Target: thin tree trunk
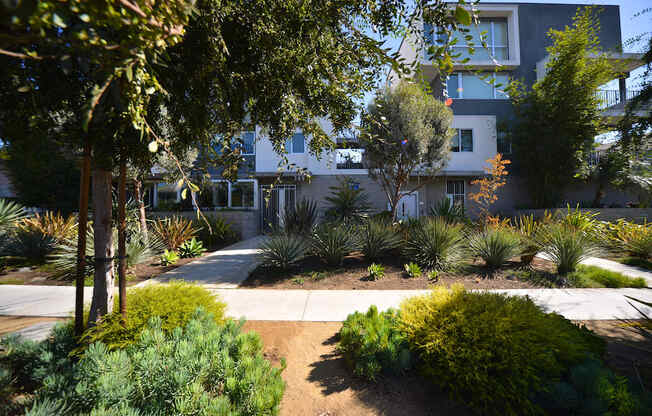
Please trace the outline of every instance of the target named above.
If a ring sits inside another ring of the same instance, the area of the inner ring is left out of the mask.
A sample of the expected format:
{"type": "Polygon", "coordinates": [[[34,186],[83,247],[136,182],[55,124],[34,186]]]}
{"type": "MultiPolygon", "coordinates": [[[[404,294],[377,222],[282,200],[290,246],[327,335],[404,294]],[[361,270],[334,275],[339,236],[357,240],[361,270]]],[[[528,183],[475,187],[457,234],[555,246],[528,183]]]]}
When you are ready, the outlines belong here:
{"type": "Polygon", "coordinates": [[[77,265],[75,287],[76,285],[75,312],[75,335],[79,336],[83,333],[84,327],[83,307],[84,305],[84,285],[86,266],[86,244],[88,213],[89,190],[90,180],[90,158],[91,148],[90,143],[87,138],[84,148],[84,155],[81,173],[78,224],[77,259],[77,265]]]}
{"type": "Polygon", "coordinates": [[[118,273],[119,297],[119,306],[123,321],[126,321],[127,310],[126,299],[126,272],[127,268],[126,249],[126,214],[125,210],[126,200],[126,164],[123,153],[120,168],[118,206],[118,219],[119,223],[118,236],[118,256],[119,260],[118,273]]]}
{"type": "Polygon", "coordinates": [[[140,231],[144,241],[148,241],[148,232],[146,219],[146,215],[143,192],[142,183],[141,179],[134,179],[134,189],[135,197],[138,203],[139,213],[139,225],[140,231]]]}
{"type": "Polygon", "coordinates": [[[105,315],[113,311],[114,285],[113,258],[114,254],[113,245],[112,220],[112,171],[98,168],[93,173],[93,177],[94,237],[95,272],[93,294],[89,319],[89,326],[92,326],[105,315]]]}

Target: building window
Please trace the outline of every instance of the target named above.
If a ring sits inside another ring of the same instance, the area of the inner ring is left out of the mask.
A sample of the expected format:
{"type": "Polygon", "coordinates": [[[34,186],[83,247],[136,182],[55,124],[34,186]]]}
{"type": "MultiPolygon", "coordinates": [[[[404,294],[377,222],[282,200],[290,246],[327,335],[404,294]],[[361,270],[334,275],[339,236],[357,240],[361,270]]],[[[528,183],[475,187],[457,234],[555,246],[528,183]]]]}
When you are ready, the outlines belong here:
{"type": "MultiPolygon", "coordinates": [[[[231,148],[234,149],[241,148],[241,155],[255,155],[255,132],[251,131],[243,132],[239,138],[235,138],[231,143],[231,148]]],[[[221,155],[222,153],[224,141],[220,135],[216,135],[214,140],[212,142],[211,147],[217,154],[221,155]]]]}
{"type": "MultiPolygon", "coordinates": [[[[455,59],[461,60],[467,58],[471,61],[490,61],[492,56],[497,60],[509,60],[509,54],[508,27],[507,18],[481,18],[478,24],[463,28],[469,31],[456,31],[451,34],[452,38],[458,40],[455,44],[451,46],[452,53],[456,55],[461,55],[455,59]],[[486,43],[486,48],[482,45],[481,36],[486,43]],[[467,42],[468,36],[472,38],[467,42]],[[473,47],[473,53],[469,50],[473,47]],[[467,45],[470,42],[472,46],[467,45]]],[[[438,29],[429,24],[424,24],[424,39],[428,45],[436,45],[440,46],[446,44],[446,33],[438,33],[438,29]]]]}
{"type": "Polygon", "coordinates": [[[473,152],[473,131],[470,129],[457,129],[455,134],[451,140],[451,152],[473,152]]]}
{"type": "Polygon", "coordinates": [[[363,169],[364,167],[363,163],[364,149],[354,148],[346,148],[342,149],[336,149],[336,169],[363,169]]]}
{"type": "Polygon", "coordinates": [[[509,83],[508,75],[503,73],[493,73],[482,79],[481,76],[469,73],[458,72],[450,75],[447,80],[447,87],[448,97],[456,99],[509,99],[505,91],[509,83]]]}
{"type": "Polygon", "coordinates": [[[178,202],[180,198],[180,189],[174,184],[163,183],[159,183],[156,187],[157,199],[157,204],[165,203],[169,203],[178,202]]]}
{"type": "Polygon", "coordinates": [[[497,137],[497,152],[504,155],[508,155],[512,154],[512,145],[511,138],[508,137],[506,133],[502,132],[498,132],[497,137]]]}
{"type": "Polygon", "coordinates": [[[294,153],[295,154],[300,154],[304,153],[305,149],[305,138],[303,133],[295,133],[291,138],[286,141],[285,145],[285,149],[286,153],[290,154],[294,153]]]}
{"type": "Polygon", "coordinates": [[[448,180],[446,184],[446,193],[448,198],[452,204],[464,207],[465,197],[465,184],[464,180],[448,180]]]}
{"type": "Polygon", "coordinates": [[[224,180],[215,181],[213,194],[214,202],[214,206],[218,208],[256,208],[257,204],[256,197],[257,181],[252,179],[243,179],[235,182],[231,182],[224,180]]]}

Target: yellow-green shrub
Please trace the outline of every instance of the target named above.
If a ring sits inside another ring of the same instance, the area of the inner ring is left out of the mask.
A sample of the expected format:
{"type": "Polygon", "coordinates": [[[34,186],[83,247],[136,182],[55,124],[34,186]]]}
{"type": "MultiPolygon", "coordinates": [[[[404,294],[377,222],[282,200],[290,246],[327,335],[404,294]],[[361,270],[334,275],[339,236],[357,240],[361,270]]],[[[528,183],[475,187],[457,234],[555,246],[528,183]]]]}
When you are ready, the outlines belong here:
{"type": "Polygon", "coordinates": [[[622,250],[634,257],[645,260],[652,259],[652,223],[637,224],[628,222],[621,219],[616,224],[612,224],[610,228],[613,241],[617,249],[622,250]]]}
{"type": "Polygon", "coordinates": [[[218,300],[211,292],[197,285],[177,281],[166,284],[154,284],[128,290],[127,295],[127,319],[125,325],[122,325],[117,296],[116,295],[113,313],[107,316],[96,326],[87,330],[84,334],[82,339],[84,346],[100,341],[106,344],[110,350],[122,348],[134,343],[151,318],[157,316],[161,318],[161,329],[168,334],[178,327],[184,327],[191,319],[198,307],[211,314],[217,323],[223,323],[226,305],[218,300]]]}
{"type": "Polygon", "coordinates": [[[533,394],[542,389],[549,380],[560,378],[569,367],[580,362],[589,354],[600,356],[604,349],[603,342],[586,329],[578,327],[558,314],[546,314],[528,298],[485,292],[466,292],[461,285],[450,289],[436,287],[431,294],[408,299],[402,304],[397,324],[399,330],[420,358],[420,368],[425,376],[450,391],[452,396],[464,402],[482,414],[511,415],[539,414],[540,410],[531,400],[533,394]]]}

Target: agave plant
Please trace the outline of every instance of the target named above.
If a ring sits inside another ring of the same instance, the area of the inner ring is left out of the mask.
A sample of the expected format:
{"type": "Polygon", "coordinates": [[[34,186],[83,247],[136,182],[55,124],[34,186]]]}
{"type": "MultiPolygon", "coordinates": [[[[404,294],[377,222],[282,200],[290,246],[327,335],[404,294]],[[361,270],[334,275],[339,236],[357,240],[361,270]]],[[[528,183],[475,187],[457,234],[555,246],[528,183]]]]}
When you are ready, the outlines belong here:
{"type": "Polygon", "coordinates": [[[155,220],[152,228],[153,232],[160,237],[168,249],[173,250],[177,250],[180,245],[196,236],[198,229],[194,227],[192,221],[179,216],[173,216],[175,217],[161,218],[155,220]]]}
{"type": "Polygon", "coordinates": [[[434,217],[438,217],[443,219],[449,222],[460,222],[465,220],[465,215],[463,206],[458,204],[454,204],[449,198],[443,198],[433,206],[430,210],[430,215],[434,217]]]}
{"type": "Polygon", "coordinates": [[[556,224],[552,223],[541,227],[536,234],[535,239],[541,252],[545,254],[557,267],[558,274],[565,275],[576,270],[580,262],[592,256],[596,256],[602,253],[602,248],[591,233],[579,230],[577,228],[561,224],[556,224]]]}
{"type": "Polygon", "coordinates": [[[316,228],[312,235],[311,244],[311,251],[321,260],[329,265],[334,266],[341,265],[344,258],[357,248],[356,240],[352,231],[351,227],[344,224],[322,224],[316,228]]]}
{"type": "Polygon", "coordinates": [[[374,220],[370,220],[363,225],[360,229],[359,244],[360,250],[368,261],[376,261],[385,256],[393,250],[399,247],[401,243],[401,239],[399,235],[392,225],[385,222],[374,220]]]}
{"type": "Polygon", "coordinates": [[[308,245],[304,237],[292,234],[281,234],[272,237],[262,245],[261,250],[262,263],[265,267],[287,270],[306,257],[308,245]]]}
{"type": "Polygon", "coordinates": [[[517,256],[521,253],[519,237],[509,229],[501,227],[497,228],[490,227],[482,231],[470,234],[467,239],[468,248],[471,254],[484,260],[487,267],[494,268],[500,267],[512,258],[517,256]]]}
{"type": "Polygon", "coordinates": [[[317,204],[313,201],[304,198],[297,203],[295,207],[286,207],[283,216],[284,231],[289,234],[304,235],[308,235],[311,233],[317,222],[318,217],[317,204]]]}
{"type": "Polygon", "coordinates": [[[407,257],[426,269],[443,270],[449,269],[454,267],[464,258],[464,237],[461,224],[449,224],[443,219],[429,219],[423,222],[421,227],[413,228],[409,233],[406,245],[404,252],[407,257]]]}
{"type": "Polygon", "coordinates": [[[202,255],[206,250],[203,246],[202,242],[193,237],[192,239],[186,241],[178,247],[178,252],[181,258],[189,258],[198,257],[202,255]]]}

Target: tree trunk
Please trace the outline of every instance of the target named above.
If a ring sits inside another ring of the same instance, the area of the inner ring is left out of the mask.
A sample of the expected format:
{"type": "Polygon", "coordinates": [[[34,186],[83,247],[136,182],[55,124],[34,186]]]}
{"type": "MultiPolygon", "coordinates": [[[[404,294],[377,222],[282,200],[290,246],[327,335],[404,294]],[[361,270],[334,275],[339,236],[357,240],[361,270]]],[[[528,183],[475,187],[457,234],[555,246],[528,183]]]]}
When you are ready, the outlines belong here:
{"type": "Polygon", "coordinates": [[[93,173],[94,238],[95,272],[93,293],[89,321],[89,326],[93,325],[105,315],[111,312],[113,308],[114,288],[113,258],[114,254],[113,245],[112,220],[112,171],[98,168],[93,173]]]}
{"type": "Polygon", "coordinates": [[[126,248],[126,214],[125,210],[126,200],[126,163],[124,159],[124,151],[123,153],[120,168],[118,204],[118,251],[119,264],[118,269],[119,301],[120,312],[122,316],[123,322],[126,322],[127,307],[126,302],[126,273],[127,269],[126,248]]]}
{"type": "Polygon", "coordinates": [[[134,189],[135,197],[138,203],[139,213],[139,226],[141,234],[145,242],[149,241],[148,240],[148,232],[146,219],[146,215],[142,185],[142,181],[139,179],[134,179],[134,189]]]}
{"type": "Polygon", "coordinates": [[[84,148],[84,152],[83,163],[81,173],[78,224],[77,259],[76,281],[75,282],[76,289],[75,310],[75,335],[80,337],[83,332],[84,328],[83,306],[84,308],[84,284],[86,268],[86,244],[88,212],[89,191],[90,179],[90,159],[91,147],[87,138],[84,148]]]}

